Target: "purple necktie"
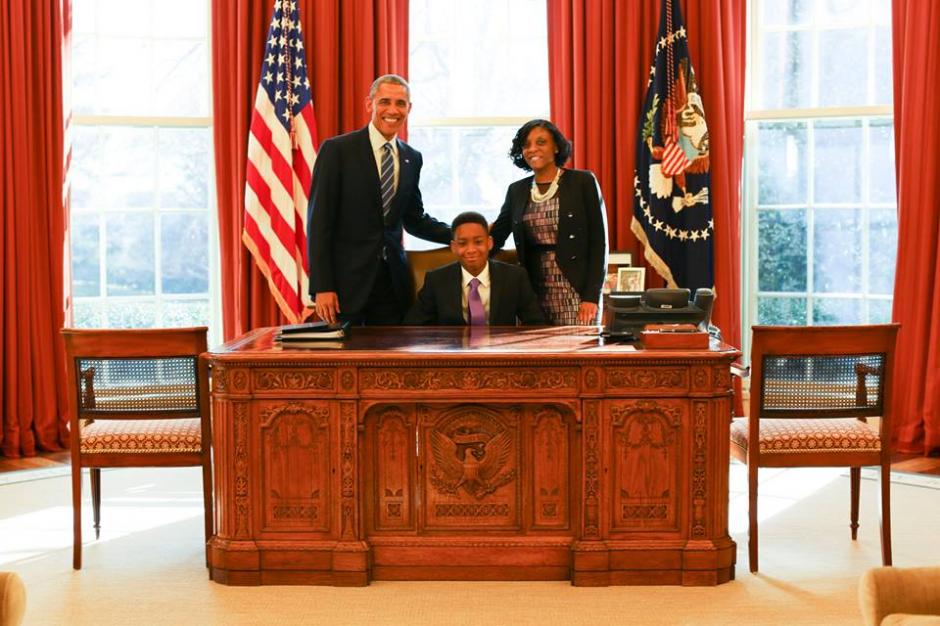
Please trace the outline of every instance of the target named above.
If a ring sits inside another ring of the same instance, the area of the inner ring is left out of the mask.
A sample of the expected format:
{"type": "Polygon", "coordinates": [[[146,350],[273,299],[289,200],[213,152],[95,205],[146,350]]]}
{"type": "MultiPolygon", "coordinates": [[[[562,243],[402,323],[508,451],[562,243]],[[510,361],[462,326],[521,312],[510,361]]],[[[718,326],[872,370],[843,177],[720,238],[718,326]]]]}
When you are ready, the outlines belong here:
{"type": "Polygon", "coordinates": [[[470,325],[486,325],[486,317],[485,312],[478,288],[481,281],[477,278],[472,278],[469,282],[468,306],[469,314],[469,321],[470,325]]]}

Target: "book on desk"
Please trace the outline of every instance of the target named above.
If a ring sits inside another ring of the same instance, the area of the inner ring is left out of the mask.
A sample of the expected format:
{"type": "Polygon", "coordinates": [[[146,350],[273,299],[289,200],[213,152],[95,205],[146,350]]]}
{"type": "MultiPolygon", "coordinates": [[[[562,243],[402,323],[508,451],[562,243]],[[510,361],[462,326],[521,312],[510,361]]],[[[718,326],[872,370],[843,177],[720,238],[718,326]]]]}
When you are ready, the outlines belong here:
{"type": "Polygon", "coordinates": [[[334,342],[342,340],[348,336],[350,327],[349,322],[342,322],[331,324],[321,321],[282,326],[275,338],[283,344],[293,344],[324,342],[334,342]]]}

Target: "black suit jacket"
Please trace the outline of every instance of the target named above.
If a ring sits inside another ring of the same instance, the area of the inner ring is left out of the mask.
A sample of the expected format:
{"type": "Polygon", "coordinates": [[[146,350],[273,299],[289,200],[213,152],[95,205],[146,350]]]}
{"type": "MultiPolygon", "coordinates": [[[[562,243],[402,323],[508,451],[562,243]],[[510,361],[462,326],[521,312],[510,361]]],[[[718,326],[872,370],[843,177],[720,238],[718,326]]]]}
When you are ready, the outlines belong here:
{"type": "MultiPolygon", "coordinates": [[[[538,325],[547,323],[524,269],[518,266],[490,260],[489,267],[491,285],[490,298],[489,325],[516,325],[518,318],[523,324],[538,325]]],[[[428,272],[425,277],[425,281],[416,301],[403,322],[410,325],[465,325],[462,307],[462,273],[460,264],[455,262],[428,272]]]]}
{"type": "Polygon", "coordinates": [[[317,292],[337,291],[342,314],[355,315],[362,310],[371,291],[384,252],[393,286],[401,312],[407,311],[413,291],[411,275],[402,244],[402,228],[417,237],[447,245],[451,239],[451,227],[425,214],[419,186],[422,155],[401,140],[397,140],[399,159],[399,184],[387,218],[383,220],[379,178],[368,130],[364,128],[328,139],[321,146],[315,162],[308,208],[308,246],[310,293],[314,298],[317,292]]]}
{"type": "MultiPolygon", "coordinates": [[[[557,263],[564,276],[579,294],[582,301],[598,303],[606,274],[607,242],[606,213],[598,185],[593,173],[585,170],[565,169],[559,181],[558,194],[560,208],[556,248],[557,263]]],[[[537,254],[527,254],[527,242],[522,217],[529,200],[533,177],[529,176],[510,185],[500,213],[491,230],[494,241],[494,251],[500,249],[511,232],[514,237],[519,263],[527,268],[536,291],[544,284],[537,254]]]]}

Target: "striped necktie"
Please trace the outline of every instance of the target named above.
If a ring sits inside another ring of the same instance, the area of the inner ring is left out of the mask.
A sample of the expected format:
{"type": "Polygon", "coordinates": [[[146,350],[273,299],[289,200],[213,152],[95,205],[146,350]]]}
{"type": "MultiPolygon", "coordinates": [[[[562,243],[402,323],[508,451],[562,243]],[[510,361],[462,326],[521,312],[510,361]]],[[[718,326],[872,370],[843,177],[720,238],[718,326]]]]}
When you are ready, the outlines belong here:
{"type": "Polygon", "coordinates": [[[382,201],[383,217],[388,215],[395,192],[394,177],[394,164],[391,144],[387,141],[383,146],[383,153],[381,161],[380,176],[380,184],[382,201]]]}

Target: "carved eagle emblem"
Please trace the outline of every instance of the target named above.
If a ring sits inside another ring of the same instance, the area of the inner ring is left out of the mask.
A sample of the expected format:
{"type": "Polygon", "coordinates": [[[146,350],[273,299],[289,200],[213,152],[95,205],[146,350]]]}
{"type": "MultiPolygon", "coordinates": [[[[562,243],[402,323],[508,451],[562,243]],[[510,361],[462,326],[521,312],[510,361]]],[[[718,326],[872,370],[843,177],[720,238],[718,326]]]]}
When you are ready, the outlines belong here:
{"type": "Polygon", "coordinates": [[[450,435],[437,431],[430,431],[430,447],[434,461],[434,467],[430,476],[431,483],[444,494],[455,495],[458,489],[462,488],[469,494],[480,499],[493,492],[513,479],[516,473],[515,468],[507,471],[503,471],[512,454],[513,444],[511,434],[507,431],[491,436],[483,432],[470,432],[469,429],[459,428],[450,435]]]}

